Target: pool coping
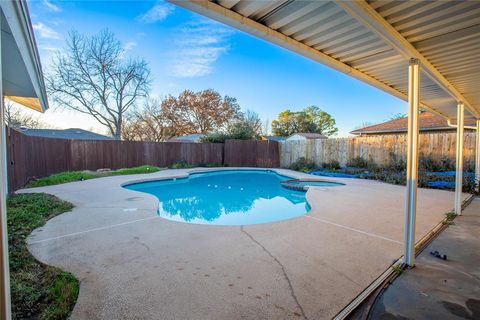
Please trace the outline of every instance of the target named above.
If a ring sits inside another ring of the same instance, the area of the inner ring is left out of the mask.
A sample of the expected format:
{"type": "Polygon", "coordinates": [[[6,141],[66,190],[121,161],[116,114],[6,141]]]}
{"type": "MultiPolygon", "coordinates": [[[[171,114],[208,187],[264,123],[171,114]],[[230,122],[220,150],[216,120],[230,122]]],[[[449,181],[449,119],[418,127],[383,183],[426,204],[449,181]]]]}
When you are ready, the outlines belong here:
{"type": "Polygon", "coordinates": [[[125,187],[129,185],[142,183],[146,182],[150,182],[168,180],[180,179],[189,178],[193,174],[214,172],[221,171],[270,171],[282,176],[290,178],[293,180],[309,181],[322,182],[331,182],[340,183],[344,185],[348,184],[344,182],[332,181],[322,178],[317,178],[313,177],[309,174],[300,172],[293,171],[286,169],[269,168],[239,167],[214,167],[212,168],[196,168],[188,169],[189,171],[175,175],[167,177],[146,177],[132,180],[121,183],[119,187],[125,187]],[[281,172],[284,170],[288,170],[288,172],[281,172]],[[303,177],[298,177],[298,175],[302,175],[303,177]],[[304,177],[305,174],[308,177],[304,177]]]}

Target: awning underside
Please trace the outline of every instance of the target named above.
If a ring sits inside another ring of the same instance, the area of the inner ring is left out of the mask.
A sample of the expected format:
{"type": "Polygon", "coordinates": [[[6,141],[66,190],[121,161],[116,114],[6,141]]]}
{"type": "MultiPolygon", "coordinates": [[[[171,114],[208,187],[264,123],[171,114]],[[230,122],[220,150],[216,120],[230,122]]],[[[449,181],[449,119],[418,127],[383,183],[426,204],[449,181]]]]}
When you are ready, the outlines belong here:
{"type": "MultiPolygon", "coordinates": [[[[298,52],[366,82],[404,99],[407,93],[407,66],[409,57],[385,40],[380,31],[368,26],[346,8],[348,3],[329,1],[282,0],[278,1],[243,1],[233,0],[203,1],[173,1],[172,2],[298,52]],[[336,60],[339,64],[331,63],[328,58],[336,60]],[[349,67],[354,68],[354,72],[349,71],[349,67]]],[[[379,1],[360,2],[362,6],[367,5],[379,14],[379,19],[392,27],[430,62],[437,71],[448,81],[447,85],[438,81],[429,70],[423,69],[421,80],[421,102],[433,111],[452,119],[456,118],[457,102],[461,96],[467,106],[465,118],[478,118],[480,114],[480,1],[457,2],[431,1],[379,1]],[[456,90],[457,95],[452,95],[451,89],[456,90]]]]}

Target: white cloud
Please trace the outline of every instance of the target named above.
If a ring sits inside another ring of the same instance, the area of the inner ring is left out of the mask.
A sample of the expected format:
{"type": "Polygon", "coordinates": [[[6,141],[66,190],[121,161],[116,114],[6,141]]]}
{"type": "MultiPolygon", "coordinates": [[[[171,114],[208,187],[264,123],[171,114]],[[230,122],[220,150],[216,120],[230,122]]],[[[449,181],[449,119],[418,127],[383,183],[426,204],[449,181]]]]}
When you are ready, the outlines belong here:
{"type": "Polygon", "coordinates": [[[157,3],[149,10],[145,13],[137,17],[137,20],[143,23],[155,23],[163,20],[174,11],[174,6],[170,4],[162,2],[157,3]]]}
{"type": "Polygon", "coordinates": [[[61,8],[59,6],[48,0],[44,0],[42,1],[44,5],[44,6],[48,8],[51,11],[56,12],[60,12],[61,10],[61,8]]]}
{"type": "Polygon", "coordinates": [[[39,45],[39,49],[51,52],[56,52],[60,51],[60,48],[54,46],[46,45],[39,45]]]}
{"type": "Polygon", "coordinates": [[[230,46],[228,40],[233,31],[217,23],[203,20],[198,22],[189,23],[182,28],[179,33],[179,37],[175,43],[175,51],[171,54],[174,56],[171,68],[172,74],[177,77],[200,77],[209,74],[213,71],[215,62],[219,59],[221,55],[229,50],[230,46]]]}
{"type": "Polygon", "coordinates": [[[61,39],[61,38],[60,34],[53,29],[40,22],[39,23],[33,24],[33,28],[40,36],[41,37],[47,39],[52,39],[56,40],[61,39]]]}
{"type": "Polygon", "coordinates": [[[129,51],[133,49],[133,48],[137,46],[137,43],[134,41],[130,41],[128,42],[124,45],[124,49],[125,51],[129,51]]]}

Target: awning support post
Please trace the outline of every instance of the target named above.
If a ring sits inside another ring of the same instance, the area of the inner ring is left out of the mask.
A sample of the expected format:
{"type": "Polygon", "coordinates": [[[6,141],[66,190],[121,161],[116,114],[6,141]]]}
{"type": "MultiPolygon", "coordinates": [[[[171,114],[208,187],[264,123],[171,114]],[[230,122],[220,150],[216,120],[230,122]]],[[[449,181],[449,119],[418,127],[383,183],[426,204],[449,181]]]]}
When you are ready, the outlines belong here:
{"type": "MultiPolygon", "coordinates": [[[[0,319],[11,319],[10,283],[9,272],[8,244],[7,227],[7,221],[6,202],[7,198],[6,185],[7,181],[6,172],[7,165],[6,160],[6,151],[7,153],[6,142],[5,109],[3,96],[2,67],[2,60],[1,51],[2,43],[0,38],[0,319]]],[[[0,24],[1,22],[1,14],[0,16],[0,24]]]]}
{"type": "Polygon", "coordinates": [[[420,66],[417,59],[411,59],[408,68],[408,133],[407,156],[406,189],[405,222],[405,228],[404,261],[408,266],[413,267],[415,263],[415,233],[416,211],[418,176],[419,122],[419,102],[420,80],[420,66]]]}
{"type": "Polygon", "coordinates": [[[464,104],[461,102],[459,102],[457,108],[457,119],[456,142],[456,168],[455,191],[455,199],[454,210],[456,215],[460,215],[462,208],[462,198],[463,176],[463,156],[464,134],[464,104]]]}
{"type": "Polygon", "coordinates": [[[480,120],[476,120],[476,148],[475,167],[475,180],[477,184],[477,191],[480,192],[480,120]]]}

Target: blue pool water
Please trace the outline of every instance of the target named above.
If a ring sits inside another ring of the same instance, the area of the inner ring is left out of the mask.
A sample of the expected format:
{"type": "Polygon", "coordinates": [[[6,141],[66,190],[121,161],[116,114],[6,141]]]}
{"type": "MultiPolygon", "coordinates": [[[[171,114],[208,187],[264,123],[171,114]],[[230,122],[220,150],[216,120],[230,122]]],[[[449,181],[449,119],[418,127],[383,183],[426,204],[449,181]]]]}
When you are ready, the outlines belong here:
{"type": "Polygon", "coordinates": [[[127,185],[125,188],[151,194],[159,199],[158,213],[161,217],[172,220],[200,224],[231,225],[241,225],[256,224],[288,219],[305,214],[310,210],[304,192],[286,189],[281,186],[281,182],[292,178],[279,175],[270,171],[227,170],[204,173],[191,174],[188,178],[172,180],[164,180],[127,185]]]}

